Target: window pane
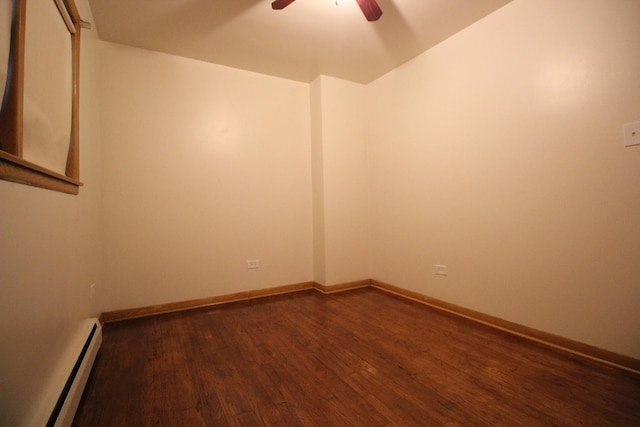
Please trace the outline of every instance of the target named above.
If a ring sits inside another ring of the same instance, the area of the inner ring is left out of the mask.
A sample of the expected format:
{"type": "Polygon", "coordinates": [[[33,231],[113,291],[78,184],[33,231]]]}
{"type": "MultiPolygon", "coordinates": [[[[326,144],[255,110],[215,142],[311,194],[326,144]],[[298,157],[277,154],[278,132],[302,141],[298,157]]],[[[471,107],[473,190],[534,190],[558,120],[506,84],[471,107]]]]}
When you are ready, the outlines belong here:
{"type": "Polygon", "coordinates": [[[69,147],[71,131],[72,103],[72,38],[53,0],[28,1],[25,35],[25,57],[23,127],[23,159],[64,175],[69,147]]]}
{"type": "Polygon", "coordinates": [[[0,0],[0,99],[3,107],[4,103],[4,95],[8,73],[8,66],[11,36],[11,22],[13,3],[11,0],[0,0]]]}

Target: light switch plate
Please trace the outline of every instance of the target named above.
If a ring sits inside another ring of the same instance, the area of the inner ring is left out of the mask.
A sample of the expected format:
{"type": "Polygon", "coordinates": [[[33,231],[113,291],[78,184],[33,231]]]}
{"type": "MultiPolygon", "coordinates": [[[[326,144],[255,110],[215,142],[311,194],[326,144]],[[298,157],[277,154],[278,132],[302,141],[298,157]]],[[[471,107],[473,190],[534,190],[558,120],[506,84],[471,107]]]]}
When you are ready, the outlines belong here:
{"type": "Polygon", "coordinates": [[[623,125],[624,145],[627,146],[640,145],[640,121],[629,123],[623,125]]]}

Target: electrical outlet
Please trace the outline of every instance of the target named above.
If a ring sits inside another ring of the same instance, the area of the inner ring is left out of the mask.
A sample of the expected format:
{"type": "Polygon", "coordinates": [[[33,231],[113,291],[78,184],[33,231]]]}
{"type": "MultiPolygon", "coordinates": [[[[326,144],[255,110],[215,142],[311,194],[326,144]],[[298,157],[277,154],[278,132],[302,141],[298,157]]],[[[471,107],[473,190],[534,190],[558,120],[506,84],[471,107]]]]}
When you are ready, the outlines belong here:
{"type": "Polygon", "coordinates": [[[93,284],[91,284],[89,288],[89,293],[90,299],[94,299],[93,298],[95,295],[95,283],[93,284]]]}
{"type": "Polygon", "coordinates": [[[247,269],[258,269],[260,266],[260,261],[258,260],[247,260],[247,269]]]}
{"type": "Polygon", "coordinates": [[[435,274],[438,275],[447,276],[448,274],[448,269],[446,265],[439,265],[437,264],[433,267],[435,267],[435,274]]]}

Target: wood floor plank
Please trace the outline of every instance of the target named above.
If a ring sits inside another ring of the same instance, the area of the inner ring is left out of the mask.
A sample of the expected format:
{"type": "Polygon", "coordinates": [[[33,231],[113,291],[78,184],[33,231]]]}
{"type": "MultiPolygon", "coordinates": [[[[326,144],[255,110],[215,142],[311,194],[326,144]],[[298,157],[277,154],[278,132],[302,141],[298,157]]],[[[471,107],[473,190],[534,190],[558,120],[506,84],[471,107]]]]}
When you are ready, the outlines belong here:
{"type": "Polygon", "coordinates": [[[308,291],[107,324],[104,328],[103,344],[73,425],[77,426],[263,426],[319,426],[528,425],[601,425],[624,426],[640,425],[640,375],[575,356],[370,288],[327,295],[308,291]]]}

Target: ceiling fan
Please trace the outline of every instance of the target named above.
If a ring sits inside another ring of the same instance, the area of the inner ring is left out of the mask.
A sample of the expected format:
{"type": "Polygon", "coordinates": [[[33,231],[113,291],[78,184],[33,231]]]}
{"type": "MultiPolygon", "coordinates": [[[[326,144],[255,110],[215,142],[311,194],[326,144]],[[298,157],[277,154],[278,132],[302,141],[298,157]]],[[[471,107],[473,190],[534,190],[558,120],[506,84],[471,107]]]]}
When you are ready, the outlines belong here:
{"type": "MultiPolygon", "coordinates": [[[[375,21],[379,19],[382,14],[382,11],[375,0],[356,0],[363,13],[368,21],[375,21]]],[[[276,0],[272,2],[272,9],[278,10],[283,9],[287,6],[296,0],[276,0]]]]}

